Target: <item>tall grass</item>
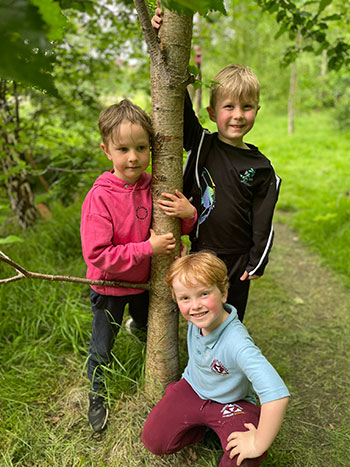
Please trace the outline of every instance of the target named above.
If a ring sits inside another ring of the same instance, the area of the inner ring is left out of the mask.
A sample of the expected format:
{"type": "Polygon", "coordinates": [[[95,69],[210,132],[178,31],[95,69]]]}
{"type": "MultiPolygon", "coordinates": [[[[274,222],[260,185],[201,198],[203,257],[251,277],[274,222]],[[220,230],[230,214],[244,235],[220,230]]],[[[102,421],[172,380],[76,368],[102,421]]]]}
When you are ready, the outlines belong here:
{"type": "MultiPolygon", "coordinates": [[[[90,287],[66,282],[54,283],[46,281],[24,279],[20,281],[1,286],[0,305],[1,309],[0,332],[0,407],[1,415],[0,444],[3,450],[3,465],[47,465],[46,461],[34,462],[32,456],[38,448],[35,431],[40,432],[43,426],[48,426],[55,417],[51,415],[56,399],[72,386],[81,388],[87,398],[88,385],[85,375],[85,364],[91,326],[91,314],[88,295],[90,287]]],[[[81,253],[79,226],[80,222],[80,202],[66,209],[58,205],[53,208],[51,220],[40,223],[32,230],[25,232],[12,232],[23,238],[23,243],[12,244],[5,248],[6,254],[29,270],[37,272],[75,275],[84,277],[86,268],[81,253]]],[[[144,346],[132,336],[125,336],[125,331],[118,336],[121,347],[108,373],[108,388],[113,394],[130,393],[143,380],[144,346]]],[[[15,275],[13,269],[1,262],[0,269],[1,278],[15,275]]]]}

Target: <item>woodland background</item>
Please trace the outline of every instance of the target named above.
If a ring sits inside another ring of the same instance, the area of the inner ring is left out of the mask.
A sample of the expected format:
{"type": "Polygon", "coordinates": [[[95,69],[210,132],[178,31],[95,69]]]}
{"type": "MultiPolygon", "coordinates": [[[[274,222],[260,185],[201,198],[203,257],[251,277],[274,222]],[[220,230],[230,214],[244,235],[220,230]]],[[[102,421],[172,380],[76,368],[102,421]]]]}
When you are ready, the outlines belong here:
{"type": "MultiPolygon", "coordinates": [[[[196,84],[195,107],[201,90],[203,103],[197,109],[204,126],[214,130],[206,116],[209,82],[223,66],[233,62],[251,65],[262,84],[261,108],[254,128],[247,139],[269,157],[283,181],[275,222],[293,229],[294,235],[281,230],[289,246],[277,242],[267,275],[254,285],[247,313],[247,325],[257,343],[286,380],[293,397],[287,419],[264,465],[295,466],[349,466],[349,393],[348,346],[350,297],[350,168],[348,157],[350,144],[349,1],[230,1],[225,2],[227,16],[218,11],[194,17],[193,45],[201,47],[201,88],[196,84]],[[305,288],[290,296],[296,275],[305,288]]],[[[97,125],[99,111],[126,96],[151,111],[149,61],[136,11],[131,1],[0,1],[0,113],[1,137],[0,154],[3,171],[0,178],[1,251],[31,271],[85,277],[85,266],[81,256],[79,227],[81,202],[99,173],[110,167],[101,149],[97,125]],[[28,38],[17,63],[17,39],[21,33],[28,38]]],[[[112,410],[108,432],[93,438],[86,420],[88,386],[84,369],[91,322],[87,285],[28,280],[0,285],[0,423],[1,465],[10,466],[215,465],[216,453],[205,446],[187,450],[181,455],[159,460],[147,453],[139,442],[139,432],[153,401],[142,394],[145,346],[121,330],[116,345],[115,360],[109,372],[109,400],[112,410]]],[[[186,362],[185,328],[180,326],[180,365],[186,362]]],[[[10,267],[0,263],[1,278],[14,275],[10,267]]],[[[193,46],[190,71],[197,75],[196,50],[193,46]]],[[[151,16],[156,5],[148,1],[151,16]]]]}

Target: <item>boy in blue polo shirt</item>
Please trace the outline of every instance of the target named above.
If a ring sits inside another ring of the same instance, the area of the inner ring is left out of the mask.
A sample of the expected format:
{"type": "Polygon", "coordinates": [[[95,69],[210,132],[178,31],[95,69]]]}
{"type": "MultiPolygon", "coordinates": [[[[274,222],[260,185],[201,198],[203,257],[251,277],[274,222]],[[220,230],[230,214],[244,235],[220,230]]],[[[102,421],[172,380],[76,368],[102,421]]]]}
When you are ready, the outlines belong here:
{"type": "Polygon", "coordinates": [[[215,431],[225,452],[217,463],[221,467],[244,466],[251,467],[260,466],[280,428],[288,402],[289,392],[283,381],[255,344],[237,315],[236,308],[226,303],[229,280],[226,267],[223,261],[211,253],[200,252],[177,259],[172,265],[166,277],[166,281],[183,317],[189,322],[187,340],[189,359],[181,380],[167,386],[165,395],[149,414],[143,430],[143,443],[148,450],[158,455],[170,454],[178,451],[184,447],[202,440],[207,427],[215,431]],[[258,395],[261,407],[257,406],[254,392],[258,395]]]}

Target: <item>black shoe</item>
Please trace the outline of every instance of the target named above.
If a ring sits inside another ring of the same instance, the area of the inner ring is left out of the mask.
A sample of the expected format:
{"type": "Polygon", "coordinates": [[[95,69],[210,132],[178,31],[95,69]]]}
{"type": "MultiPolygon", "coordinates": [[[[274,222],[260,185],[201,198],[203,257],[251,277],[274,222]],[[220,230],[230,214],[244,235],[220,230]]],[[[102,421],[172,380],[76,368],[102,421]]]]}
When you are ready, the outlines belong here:
{"type": "Polygon", "coordinates": [[[130,318],[126,321],[125,326],[126,330],[131,334],[135,335],[140,341],[145,342],[147,338],[147,327],[145,326],[141,326],[141,327],[131,318],[130,318]]]}
{"type": "Polygon", "coordinates": [[[89,423],[94,432],[101,432],[106,425],[108,416],[108,410],[105,406],[103,397],[93,392],[89,392],[89,397],[90,405],[89,403],[88,417],[89,423]]]}

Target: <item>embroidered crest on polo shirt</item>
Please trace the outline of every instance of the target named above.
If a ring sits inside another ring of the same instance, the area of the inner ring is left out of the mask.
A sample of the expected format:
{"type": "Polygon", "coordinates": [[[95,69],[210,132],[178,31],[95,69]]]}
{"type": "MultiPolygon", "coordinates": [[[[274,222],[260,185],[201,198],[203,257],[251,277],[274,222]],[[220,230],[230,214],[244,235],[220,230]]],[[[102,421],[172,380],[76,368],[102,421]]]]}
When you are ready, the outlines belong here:
{"type": "Polygon", "coordinates": [[[148,211],[146,207],[140,206],[141,207],[137,207],[136,212],[136,216],[139,220],[143,220],[147,218],[148,216],[148,211]]]}
{"type": "Polygon", "coordinates": [[[252,183],[254,179],[255,173],[256,173],[254,169],[252,168],[245,170],[244,172],[240,174],[241,182],[242,183],[246,185],[251,186],[252,183]]]}
{"type": "Polygon", "coordinates": [[[228,371],[222,363],[218,360],[214,360],[211,364],[210,367],[212,372],[219,375],[228,375],[229,373],[228,371]]]}
{"type": "Polygon", "coordinates": [[[235,403],[229,403],[231,404],[227,404],[221,409],[222,417],[225,418],[231,417],[237,415],[244,414],[244,411],[242,407],[235,403]]]}

